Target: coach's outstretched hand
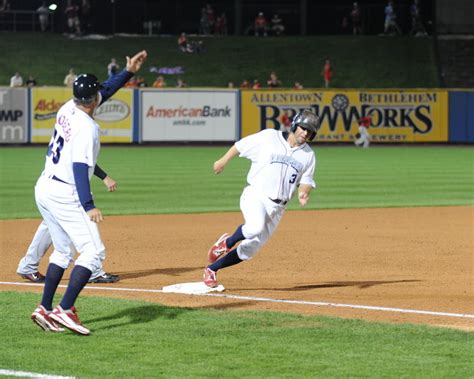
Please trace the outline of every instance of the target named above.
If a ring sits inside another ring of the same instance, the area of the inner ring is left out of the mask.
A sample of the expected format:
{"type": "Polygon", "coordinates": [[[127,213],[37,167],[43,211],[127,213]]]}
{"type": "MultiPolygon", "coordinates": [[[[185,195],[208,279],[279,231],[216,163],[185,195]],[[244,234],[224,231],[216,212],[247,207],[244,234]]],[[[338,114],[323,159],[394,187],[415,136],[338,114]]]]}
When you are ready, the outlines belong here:
{"type": "Polygon", "coordinates": [[[146,59],[147,58],[147,54],[146,50],[142,50],[131,58],[128,56],[126,56],[127,63],[126,64],[126,70],[132,73],[136,73],[140,70],[141,66],[146,59]]]}

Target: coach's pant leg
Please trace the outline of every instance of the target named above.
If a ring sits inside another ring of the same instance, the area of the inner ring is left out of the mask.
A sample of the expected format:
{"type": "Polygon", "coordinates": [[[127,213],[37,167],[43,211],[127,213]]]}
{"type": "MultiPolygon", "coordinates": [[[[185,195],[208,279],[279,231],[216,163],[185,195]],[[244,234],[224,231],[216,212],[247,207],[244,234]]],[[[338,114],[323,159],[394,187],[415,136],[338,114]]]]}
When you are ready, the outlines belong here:
{"type": "Polygon", "coordinates": [[[43,220],[38,227],[32,241],[29,246],[25,256],[20,260],[17,270],[17,273],[24,274],[31,274],[37,272],[41,260],[45,254],[52,242],[50,233],[46,224],[43,220]]]}

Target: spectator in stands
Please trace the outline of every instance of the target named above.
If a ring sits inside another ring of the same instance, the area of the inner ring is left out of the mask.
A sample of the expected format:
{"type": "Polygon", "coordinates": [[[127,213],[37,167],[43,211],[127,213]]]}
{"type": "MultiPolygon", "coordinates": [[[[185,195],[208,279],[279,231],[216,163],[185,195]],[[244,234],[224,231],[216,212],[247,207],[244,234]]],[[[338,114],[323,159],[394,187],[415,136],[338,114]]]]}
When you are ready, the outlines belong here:
{"type": "Polygon", "coordinates": [[[349,32],[349,19],[347,15],[344,15],[341,22],[341,33],[344,34],[348,34],[349,32]]]}
{"type": "Polygon", "coordinates": [[[167,86],[167,84],[163,76],[161,76],[161,75],[157,77],[152,86],[155,88],[163,88],[167,86]]]}
{"type": "Polygon", "coordinates": [[[210,34],[210,30],[209,21],[208,19],[206,7],[202,7],[201,9],[200,22],[199,33],[202,35],[206,35],[210,34]]]}
{"type": "Polygon", "coordinates": [[[231,81],[229,81],[227,85],[227,88],[234,88],[234,83],[231,81]]]}
{"type": "Polygon", "coordinates": [[[72,88],[73,82],[76,80],[77,76],[73,68],[70,68],[69,72],[65,77],[64,81],[63,82],[66,87],[68,87],[72,88]]]}
{"type": "Polygon", "coordinates": [[[247,89],[252,87],[250,83],[247,79],[244,79],[241,84],[240,87],[242,89],[247,89]]]}
{"type": "Polygon", "coordinates": [[[268,87],[273,88],[280,87],[282,83],[278,78],[276,73],[277,72],[273,71],[270,73],[270,77],[267,81],[267,83],[268,87]]]}
{"type": "Polygon", "coordinates": [[[82,29],[82,31],[86,34],[90,32],[92,28],[91,21],[91,5],[90,0],[82,0],[80,8],[80,22],[82,29]]]}
{"type": "Polygon", "coordinates": [[[304,89],[303,85],[298,81],[295,81],[294,84],[293,89],[298,90],[304,89]]]}
{"type": "Polygon", "coordinates": [[[136,76],[134,76],[128,80],[124,86],[124,88],[137,88],[137,80],[136,76]]]}
{"type": "Polygon", "coordinates": [[[107,66],[107,71],[108,77],[109,79],[113,77],[118,71],[120,67],[116,61],[116,59],[112,57],[110,62],[107,66]]]}
{"type": "Polygon", "coordinates": [[[41,6],[37,9],[38,16],[39,18],[40,28],[42,32],[45,32],[47,29],[49,21],[49,10],[47,6],[45,1],[43,1],[41,6]]]}
{"type": "Polygon", "coordinates": [[[6,11],[10,10],[11,6],[9,0],[0,0],[0,12],[6,11]]]}
{"type": "Polygon", "coordinates": [[[206,14],[208,22],[209,32],[212,33],[214,32],[215,26],[215,16],[214,11],[212,7],[209,3],[207,3],[205,8],[206,10],[206,14]]]}
{"type": "Polygon", "coordinates": [[[182,32],[179,36],[177,41],[179,49],[183,52],[188,52],[188,42],[187,37],[185,32],[182,32]]]}
{"type": "Polygon", "coordinates": [[[177,80],[176,87],[179,88],[183,88],[187,87],[187,84],[183,79],[179,78],[177,80]]]}
{"type": "Polygon", "coordinates": [[[37,84],[37,82],[31,74],[30,76],[29,74],[28,79],[26,82],[26,86],[30,88],[33,87],[35,87],[37,84]]]}
{"type": "Polygon", "coordinates": [[[325,88],[329,88],[331,80],[332,80],[333,73],[331,64],[329,59],[326,59],[323,68],[322,73],[323,79],[324,77],[325,88]]]}
{"type": "Polygon", "coordinates": [[[412,5],[411,3],[410,8],[411,26],[410,35],[417,36],[427,36],[427,33],[423,25],[421,18],[421,11],[420,7],[419,2],[418,0],[413,0],[412,5]]]}
{"type": "Polygon", "coordinates": [[[67,26],[69,33],[74,34],[78,34],[78,36],[81,32],[79,16],[79,7],[70,0],[68,0],[67,5],[64,12],[66,16],[67,26]]]}
{"type": "Polygon", "coordinates": [[[10,82],[10,87],[22,87],[23,85],[23,79],[19,72],[16,72],[14,76],[11,77],[10,82]]]}
{"type": "Polygon", "coordinates": [[[267,36],[267,29],[268,27],[266,18],[264,16],[263,12],[259,12],[254,22],[254,30],[255,36],[267,36]]]}
{"type": "Polygon", "coordinates": [[[278,14],[274,14],[272,17],[271,22],[271,30],[273,35],[275,36],[279,36],[285,33],[285,27],[283,24],[283,20],[279,16],[278,14]]]}
{"type": "Polygon", "coordinates": [[[396,21],[397,17],[393,1],[389,0],[384,10],[385,13],[384,32],[385,35],[396,35],[396,34],[400,35],[401,31],[396,21]]]}
{"type": "Polygon", "coordinates": [[[217,18],[216,20],[215,29],[215,34],[222,35],[227,35],[228,33],[227,20],[226,15],[225,13],[221,13],[217,18]]]}
{"type": "Polygon", "coordinates": [[[258,79],[254,79],[252,86],[252,89],[259,89],[261,88],[261,84],[258,79]]]}
{"type": "Polygon", "coordinates": [[[360,8],[358,2],[353,2],[353,7],[350,14],[351,16],[352,26],[352,30],[354,35],[357,35],[362,33],[361,22],[361,15],[360,8]]]}
{"type": "Polygon", "coordinates": [[[147,84],[143,76],[136,76],[136,87],[141,88],[147,87],[147,84]]]}

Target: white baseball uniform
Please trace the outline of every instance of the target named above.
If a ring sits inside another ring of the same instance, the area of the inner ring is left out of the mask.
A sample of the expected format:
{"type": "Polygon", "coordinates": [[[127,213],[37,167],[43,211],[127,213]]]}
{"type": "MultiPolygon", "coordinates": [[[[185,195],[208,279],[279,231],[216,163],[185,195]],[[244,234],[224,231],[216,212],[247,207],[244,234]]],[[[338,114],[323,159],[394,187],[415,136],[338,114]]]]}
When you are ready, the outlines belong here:
{"type": "Polygon", "coordinates": [[[370,135],[368,131],[367,127],[363,126],[359,126],[358,129],[360,136],[359,138],[354,141],[354,144],[358,146],[361,146],[365,148],[368,148],[370,144],[370,135]]]}
{"type": "Polygon", "coordinates": [[[48,261],[66,269],[73,259],[73,250],[70,246],[71,242],[80,255],[76,261],[77,265],[83,266],[93,272],[101,268],[101,263],[105,256],[105,248],[101,240],[97,224],[90,220],[79,199],[75,182],[73,170],[73,162],[87,164],[89,181],[92,176],[100,148],[100,133],[98,124],[87,114],[75,106],[74,101],[70,100],[61,107],[57,114],[54,134],[50,142],[44,170],[37,182],[35,189],[35,196],[37,205],[50,232],[54,246],[54,250],[48,261]]]}
{"type": "Polygon", "coordinates": [[[240,203],[241,210],[245,219],[245,223],[242,228],[242,232],[245,238],[237,248],[237,254],[241,260],[251,259],[273,234],[277,227],[284,213],[286,205],[293,196],[300,184],[304,184],[316,187],[313,177],[316,163],[315,155],[311,147],[305,143],[299,146],[291,147],[281,131],[277,131],[273,129],[267,129],[244,138],[234,144],[241,156],[253,161],[247,176],[248,185],[244,190],[241,196],[240,203]]]}

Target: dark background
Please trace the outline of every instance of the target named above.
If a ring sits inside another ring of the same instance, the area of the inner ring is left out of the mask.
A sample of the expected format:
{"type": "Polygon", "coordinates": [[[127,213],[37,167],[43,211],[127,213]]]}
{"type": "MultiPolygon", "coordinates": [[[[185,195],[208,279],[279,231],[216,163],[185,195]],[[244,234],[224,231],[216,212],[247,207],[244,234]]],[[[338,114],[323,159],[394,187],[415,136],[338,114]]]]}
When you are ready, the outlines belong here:
{"type": "MultiPolygon", "coordinates": [[[[153,31],[162,34],[177,34],[183,31],[189,33],[197,33],[199,28],[200,10],[207,3],[211,4],[216,16],[225,11],[228,20],[229,34],[245,34],[248,25],[252,23],[258,12],[264,12],[268,21],[274,13],[278,13],[283,20],[289,35],[306,34],[341,34],[341,23],[344,16],[349,16],[353,1],[345,0],[322,0],[318,1],[304,0],[219,0],[215,1],[177,0],[90,0],[92,8],[91,27],[89,33],[111,34],[116,33],[145,33],[144,21],[157,20],[161,21],[161,28],[153,31]],[[238,18],[240,13],[240,23],[238,18]]],[[[384,8],[387,2],[382,0],[359,1],[365,34],[378,34],[383,32],[384,8]]],[[[399,25],[404,33],[408,33],[410,26],[409,7],[411,0],[397,0],[395,2],[399,25]]],[[[47,4],[54,2],[59,5],[54,14],[55,32],[66,32],[66,21],[64,15],[67,0],[48,0],[47,4]]],[[[433,12],[435,0],[420,0],[423,21],[429,32],[434,18],[433,12]]],[[[10,0],[11,10],[36,10],[41,4],[42,0],[10,0]]],[[[79,5],[81,0],[72,0],[79,5]]]]}

